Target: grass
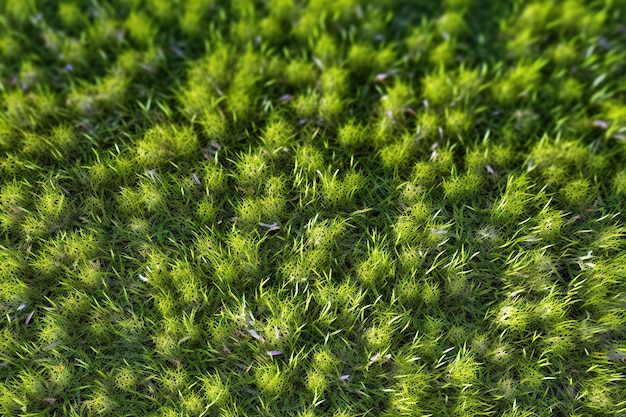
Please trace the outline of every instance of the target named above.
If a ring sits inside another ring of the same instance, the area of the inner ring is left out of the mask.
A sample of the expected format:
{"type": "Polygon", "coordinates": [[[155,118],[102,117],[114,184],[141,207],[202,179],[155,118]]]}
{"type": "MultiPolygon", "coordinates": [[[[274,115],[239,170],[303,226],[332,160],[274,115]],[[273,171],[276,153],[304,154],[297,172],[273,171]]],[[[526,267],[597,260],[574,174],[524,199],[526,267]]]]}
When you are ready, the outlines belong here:
{"type": "Polygon", "coordinates": [[[625,1],[492,1],[232,0],[139,0],[81,1],[1,0],[0,13],[0,415],[6,416],[526,416],[626,416],[626,89],[625,1]]]}

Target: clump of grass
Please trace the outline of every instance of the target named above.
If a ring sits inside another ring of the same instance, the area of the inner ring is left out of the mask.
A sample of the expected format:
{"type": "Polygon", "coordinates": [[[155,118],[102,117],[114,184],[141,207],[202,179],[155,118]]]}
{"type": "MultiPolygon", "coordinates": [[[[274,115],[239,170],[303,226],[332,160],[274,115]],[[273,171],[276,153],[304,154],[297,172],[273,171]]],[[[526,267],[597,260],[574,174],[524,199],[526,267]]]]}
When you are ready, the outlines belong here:
{"type": "Polygon", "coordinates": [[[371,132],[368,127],[354,121],[350,121],[338,129],[338,140],[341,145],[348,148],[360,149],[367,148],[372,146],[371,140],[372,140],[371,132]]]}
{"type": "Polygon", "coordinates": [[[137,157],[139,162],[145,167],[150,168],[161,166],[179,159],[188,158],[198,151],[198,140],[196,135],[191,129],[168,124],[156,126],[145,132],[144,137],[137,144],[137,157]]]}

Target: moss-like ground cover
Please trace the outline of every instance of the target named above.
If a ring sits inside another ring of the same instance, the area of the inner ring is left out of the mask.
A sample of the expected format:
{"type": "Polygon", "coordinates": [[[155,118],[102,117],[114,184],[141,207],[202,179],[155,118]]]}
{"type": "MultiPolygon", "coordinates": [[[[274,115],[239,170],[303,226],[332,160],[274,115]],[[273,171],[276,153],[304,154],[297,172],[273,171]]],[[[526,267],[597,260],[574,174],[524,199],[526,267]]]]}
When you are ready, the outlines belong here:
{"type": "Polygon", "coordinates": [[[1,0],[0,11],[0,416],[626,416],[626,1],[614,1],[211,0],[1,0]]]}

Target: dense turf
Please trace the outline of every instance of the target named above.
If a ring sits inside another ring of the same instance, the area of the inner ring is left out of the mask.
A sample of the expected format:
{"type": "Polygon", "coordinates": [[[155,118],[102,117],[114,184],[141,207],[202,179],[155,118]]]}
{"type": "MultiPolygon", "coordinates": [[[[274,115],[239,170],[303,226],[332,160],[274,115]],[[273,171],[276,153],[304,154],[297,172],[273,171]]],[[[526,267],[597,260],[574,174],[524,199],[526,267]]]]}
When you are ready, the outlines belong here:
{"type": "Polygon", "coordinates": [[[483,416],[626,416],[626,1],[354,0],[63,0],[0,0],[0,36],[0,414],[4,416],[483,416]]]}

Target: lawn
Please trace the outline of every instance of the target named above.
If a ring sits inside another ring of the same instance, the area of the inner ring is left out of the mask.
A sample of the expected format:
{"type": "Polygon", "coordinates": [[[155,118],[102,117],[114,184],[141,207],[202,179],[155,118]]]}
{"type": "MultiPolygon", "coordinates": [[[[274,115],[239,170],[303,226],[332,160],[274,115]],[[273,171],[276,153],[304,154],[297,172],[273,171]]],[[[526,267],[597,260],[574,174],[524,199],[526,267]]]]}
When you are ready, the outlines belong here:
{"type": "Polygon", "coordinates": [[[415,0],[0,0],[0,416],[435,416],[626,416],[626,1],[415,0]]]}

